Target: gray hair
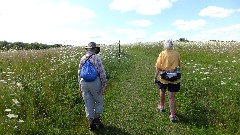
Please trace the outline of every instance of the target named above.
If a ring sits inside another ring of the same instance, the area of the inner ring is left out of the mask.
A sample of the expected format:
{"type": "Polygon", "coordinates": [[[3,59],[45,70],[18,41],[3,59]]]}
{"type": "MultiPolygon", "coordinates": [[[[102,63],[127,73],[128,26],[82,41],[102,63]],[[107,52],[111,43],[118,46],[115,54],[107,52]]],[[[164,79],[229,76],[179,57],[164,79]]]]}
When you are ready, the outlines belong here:
{"type": "Polygon", "coordinates": [[[173,48],[173,44],[172,40],[169,39],[169,40],[164,41],[164,49],[172,49],[173,48]]]}
{"type": "Polygon", "coordinates": [[[95,49],[93,48],[88,48],[86,49],[89,53],[90,52],[93,54],[95,54],[95,49]]]}

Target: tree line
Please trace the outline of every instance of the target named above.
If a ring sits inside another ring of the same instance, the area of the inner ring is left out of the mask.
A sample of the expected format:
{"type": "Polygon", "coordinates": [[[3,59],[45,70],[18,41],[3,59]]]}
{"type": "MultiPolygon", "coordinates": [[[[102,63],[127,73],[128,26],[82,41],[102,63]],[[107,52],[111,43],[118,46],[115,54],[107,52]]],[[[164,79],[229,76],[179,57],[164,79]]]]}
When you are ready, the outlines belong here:
{"type": "Polygon", "coordinates": [[[59,44],[49,45],[36,42],[32,43],[15,42],[0,41],[0,50],[4,51],[13,50],[39,50],[44,49],[55,48],[62,47],[71,46],[69,45],[65,45],[59,44]]]}

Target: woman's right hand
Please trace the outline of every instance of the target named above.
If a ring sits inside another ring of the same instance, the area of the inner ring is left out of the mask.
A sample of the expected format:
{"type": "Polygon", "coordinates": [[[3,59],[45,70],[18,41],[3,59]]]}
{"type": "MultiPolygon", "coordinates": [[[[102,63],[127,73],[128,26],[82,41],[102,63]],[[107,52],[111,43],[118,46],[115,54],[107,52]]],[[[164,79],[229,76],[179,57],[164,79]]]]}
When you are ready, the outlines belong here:
{"type": "Polygon", "coordinates": [[[156,83],[157,85],[158,81],[157,76],[156,78],[155,76],[153,81],[155,85],[156,83]]]}

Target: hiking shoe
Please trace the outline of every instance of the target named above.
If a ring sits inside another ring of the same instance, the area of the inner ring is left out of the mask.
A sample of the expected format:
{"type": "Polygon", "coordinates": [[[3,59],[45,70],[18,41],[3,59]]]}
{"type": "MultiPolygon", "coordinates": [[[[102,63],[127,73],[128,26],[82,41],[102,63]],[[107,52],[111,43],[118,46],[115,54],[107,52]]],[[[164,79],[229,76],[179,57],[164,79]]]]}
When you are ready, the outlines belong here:
{"type": "Polygon", "coordinates": [[[176,122],[176,117],[171,115],[169,116],[170,122],[174,122],[172,123],[176,122]]]}
{"type": "Polygon", "coordinates": [[[163,107],[165,106],[160,106],[160,105],[156,108],[158,108],[160,112],[166,112],[165,108],[163,107]]]}
{"type": "Polygon", "coordinates": [[[97,124],[99,128],[103,128],[104,126],[100,119],[100,117],[96,118],[93,120],[93,121],[96,126],[97,124]]]}
{"type": "Polygon", "coordinates": [[[90,131],[94,131],[96,128],[96,124],[95,126],[94,121],[92,121],[89,125],[89,129],[90,131]]]}

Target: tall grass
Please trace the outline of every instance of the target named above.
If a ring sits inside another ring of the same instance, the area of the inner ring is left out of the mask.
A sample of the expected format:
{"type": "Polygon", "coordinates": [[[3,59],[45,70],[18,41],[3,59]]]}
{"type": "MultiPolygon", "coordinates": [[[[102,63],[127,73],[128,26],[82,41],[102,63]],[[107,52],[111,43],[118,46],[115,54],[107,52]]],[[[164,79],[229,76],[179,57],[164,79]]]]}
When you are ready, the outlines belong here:
{"type": "MultiPolygon", "coordinates": [[[[162,48],[159,43],[144,43],[123,46],[119,62],[117,51],[117,45],[107,46],[102,46],[101,51],[101,55],[107,74],[108,84],[106,94],[104,98],[105,104],[105,108],[102,117],[105,128],[102,130],[97,130],[94,134],[239,134],[240,112],[239,100],[240,94],[238,88],[240,84],[240,75],[238,71],[240,60],[240,44],[236,43],[194,43],[175,43],[175,49],[181,54],[182,62],[182,72],[181,89],[177,96],[177,123],[170,123],[168,116],[169,108],[167,113],[161,113],[157,111],[157,105],[159,101],[159,90],[152,80],[155,72],[155,62],[162,48]]],[[[77,80],[77,71],[79,60],[84,53],[84,49],[79,47],[66,48],[32,51],[1,52],[0,57],[0,134],[91,134],[88,130],[88,123],[85,117],[84,107],[84,103],[81,96],[77,80]]],[[[166,105],[169,103],[166,98],[166,105]]]]}

